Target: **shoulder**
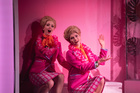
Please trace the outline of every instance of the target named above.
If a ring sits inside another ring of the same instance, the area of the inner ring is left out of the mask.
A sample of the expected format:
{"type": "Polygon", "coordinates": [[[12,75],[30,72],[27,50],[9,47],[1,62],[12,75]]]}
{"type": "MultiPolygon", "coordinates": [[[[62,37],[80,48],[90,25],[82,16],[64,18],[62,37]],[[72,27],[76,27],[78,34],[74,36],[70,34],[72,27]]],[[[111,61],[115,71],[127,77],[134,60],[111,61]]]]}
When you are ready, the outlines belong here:
{"type": "Polygon", "coordinates": [[[68,50],[66,53],[66,57],[67,61],[74,60],[75,60],[76,56],[75,58],[74,54],[72,50],[68,50]]]}
{"type": "Polygon", "coordinates": [[[58,40],[58,36],[54,35],[51,36],[56,40],[58,40]]]}
{"type": "Polygon", "coordinates": [[[73,51],[72,50],[68,50],[67,53],[72,53],[73,51]]]}
{"type": "Polygon", "coordinates": [[[91,52],[91,48],[90,48],[86,45],[82,43],[83,48],[87,50],[90,50],[91,52]]]}
{"type": "Polygon", "coordinates": [[[66,53],[66,57],[67,56],[73,55],[73,51],[72,50],[68,50],[66,53]]]}
{"type": "Polygon", "coordinates": [[[82,43],[81,43],[84,48],[88,48],[88,46],[86,44],[82,43]]]}
{"type": "Polygon", "coordinates": [[[43,38],[43,35],[41,34],[39,34],[36,39],[36,42],[41,42],[43,38]]]}

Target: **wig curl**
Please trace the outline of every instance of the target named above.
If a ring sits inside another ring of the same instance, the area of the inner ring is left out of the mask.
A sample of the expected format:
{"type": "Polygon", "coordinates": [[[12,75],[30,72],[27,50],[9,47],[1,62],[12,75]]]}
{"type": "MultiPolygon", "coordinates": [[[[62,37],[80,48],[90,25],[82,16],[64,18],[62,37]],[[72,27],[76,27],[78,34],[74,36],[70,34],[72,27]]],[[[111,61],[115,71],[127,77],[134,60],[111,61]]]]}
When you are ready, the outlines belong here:
{"type": "Polygon", "coordinates": [[[70,41],[70,35],[74,33],[76,33],[81,36],[81,31],[78,27],[73,25],[74,26],[70,26],[65,29],[64,33],[64,37],[69,43],[70,41]]]}

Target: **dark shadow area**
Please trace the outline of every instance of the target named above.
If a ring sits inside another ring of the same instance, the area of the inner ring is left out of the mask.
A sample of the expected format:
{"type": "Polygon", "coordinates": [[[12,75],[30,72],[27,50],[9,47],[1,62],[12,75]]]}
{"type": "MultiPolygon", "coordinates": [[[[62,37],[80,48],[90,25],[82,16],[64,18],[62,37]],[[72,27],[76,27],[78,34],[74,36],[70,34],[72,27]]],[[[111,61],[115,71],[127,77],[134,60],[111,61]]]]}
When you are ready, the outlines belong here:
{"type": "MultiPolygon", "coordinates": [[[[113,56],[111,64],[111,68],[112,72],[111,71],[112,76],[111,76],[113,81],[123,82],[126,78],[126,39],[125,41],[126,37],[126,22],[125,24],[126,20],[126,14],[125,3],[122,1],[120,1],[120,8],[121,6],[120,10],[121,9],[120,13],[116,14],[118,13],[113,12],[115,10],[112,10],[112,20],[111,19],[112,23],[111,30],[112,30],[111,34],[112,38],[112,46],[111,44],[112,50],[112,54],[113,56]],[[115,73],[116,75],[116,71],[114,70],[118,69],[119,73],[118,72],[116,77],[115,73]]],[[[112,5],[117,5],[114,3],[112,3],[112,5]]]]}
{"type": "Polygon", "coordinates": [[[127,50],[128,50],[127,54],[128,68],[127,67],[128,71],[128,74],[127,79],[139,79],[140,78],[139,71],[140,67],[139,69],[139,61],[140,47],[140,38],[132,37],[128,39],[127,42],[127,50]]]}
{"type": "Polygon", "coordinates": [[[25,42],[25,46],[22,48],[23,52],[22,50],[22,55],[23,63],[21,61],[20,64],[21,66],[21,62],[22,64],[22,69],[20,75],[20,93],[33,93],[34,91],[33,92],[34,87],[29,80],[29,75],[28,77],[30,69],[34,61],[35,53],[34,49],[35,47],[35,43],[38,35],[42,33],[42,31],[39,21],[35,21],[30,25],[28,27],[26,33],[25,42]]]}

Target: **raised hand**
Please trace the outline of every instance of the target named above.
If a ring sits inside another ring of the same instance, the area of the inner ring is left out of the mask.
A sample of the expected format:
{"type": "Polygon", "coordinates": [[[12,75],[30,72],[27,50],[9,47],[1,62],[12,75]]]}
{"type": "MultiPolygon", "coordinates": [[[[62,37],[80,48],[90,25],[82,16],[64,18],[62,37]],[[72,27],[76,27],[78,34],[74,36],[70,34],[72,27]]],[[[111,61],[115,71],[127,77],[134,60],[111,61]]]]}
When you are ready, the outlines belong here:
{"type": "Polygon", "coordinates": [[[110,60],[112,57],[108,56],[106,57],[101,58],[98,60],[98,64],[99,64],[106,61],[110,60]]]}
{"type": "Polygon", "coordinates": [[[105,49],[105,45],[104,36],[102,34],[100,35],[98,40],[101,46],[101,48],[105,49]]]}

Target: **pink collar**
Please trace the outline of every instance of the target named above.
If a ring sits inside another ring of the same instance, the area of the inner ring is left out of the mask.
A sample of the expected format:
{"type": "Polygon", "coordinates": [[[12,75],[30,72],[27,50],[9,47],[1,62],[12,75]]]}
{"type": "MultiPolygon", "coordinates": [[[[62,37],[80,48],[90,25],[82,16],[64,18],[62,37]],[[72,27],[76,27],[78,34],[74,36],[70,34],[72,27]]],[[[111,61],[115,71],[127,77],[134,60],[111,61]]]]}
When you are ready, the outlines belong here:
{"type": "Polygon", "coordinates": [[[74,55],[75,55],[78,60],[82,61],[82,63],[86,63],[95,61],[94,55],[89,47],[82,43],[81,43],[86,54],[88,58],[87,60],[83,54],[82,54],[80,50],[76,48],[72,45],[71,44],[68,46],[70,50],[72,50],[74,55]]]}

